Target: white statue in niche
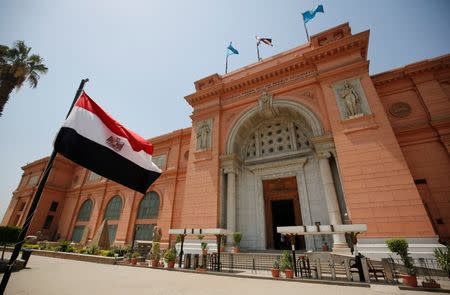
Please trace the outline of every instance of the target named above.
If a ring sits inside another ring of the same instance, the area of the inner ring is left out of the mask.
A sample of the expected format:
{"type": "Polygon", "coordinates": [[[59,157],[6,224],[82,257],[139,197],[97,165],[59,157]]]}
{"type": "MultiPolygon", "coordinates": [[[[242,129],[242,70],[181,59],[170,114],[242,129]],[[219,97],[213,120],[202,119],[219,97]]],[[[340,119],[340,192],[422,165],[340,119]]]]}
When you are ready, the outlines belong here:
{"type": "Polygon", "coordinates": [[[360,98],[358,94],[352,85],[347,81],[346,81],[344,85],[344,88],[339,91],[340,98],[344,100],[346,109],[347,117],[354,117],[361,114],[360,109],[360,98]]]}
{"type": "Polygon", "coordinates": [[[197,150],[206,149],[210,147],[210,137],[211,129],[208,121],[204,121],[200,123],[198,128],[197,129],[197,150]]]}

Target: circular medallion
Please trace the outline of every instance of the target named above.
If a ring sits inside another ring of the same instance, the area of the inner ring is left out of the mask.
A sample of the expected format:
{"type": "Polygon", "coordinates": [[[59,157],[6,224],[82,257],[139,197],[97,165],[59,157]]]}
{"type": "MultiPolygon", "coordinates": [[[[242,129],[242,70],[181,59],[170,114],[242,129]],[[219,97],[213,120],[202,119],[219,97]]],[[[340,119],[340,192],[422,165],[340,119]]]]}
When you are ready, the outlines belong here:
{"type": "Polygon", "coordinates": [[[402,102],[398,102],[393,104],[389,107],[389,113],[393,116],[399,118],[403,118],[408,116],[411,112],[411,107],[408,103],[402,102]]]}

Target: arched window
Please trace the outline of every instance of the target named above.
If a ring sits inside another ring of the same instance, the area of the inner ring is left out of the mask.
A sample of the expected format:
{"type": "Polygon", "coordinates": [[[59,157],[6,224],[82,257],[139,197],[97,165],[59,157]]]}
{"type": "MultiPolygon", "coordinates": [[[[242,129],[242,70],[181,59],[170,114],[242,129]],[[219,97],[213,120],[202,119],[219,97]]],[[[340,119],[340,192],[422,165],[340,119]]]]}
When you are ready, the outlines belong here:
{"type": "Polygon", "coordinates": [[[89,199],[84,202],[79,211],[78,218],[77,216],[77,221],[89,221],[93,205],[93,203],[91,199],[89,199]]]}
{"type": "Polygon", "coordinates": [[[157,218],[159,213],[160,199],[157,193],[152,191],[152,192],[147,193],[141,201],[139,207],[137,219],[148,219],[157,218]]]}
{"type": "Polygon", "coordinates": [[[122,200],[119,195],[118,197],[116,194],[110,201],[106,208],[105,215],[105,217],[103,218],[110,220],[116,220],[120,219],[121,210],[122,204],[122,200]]]}

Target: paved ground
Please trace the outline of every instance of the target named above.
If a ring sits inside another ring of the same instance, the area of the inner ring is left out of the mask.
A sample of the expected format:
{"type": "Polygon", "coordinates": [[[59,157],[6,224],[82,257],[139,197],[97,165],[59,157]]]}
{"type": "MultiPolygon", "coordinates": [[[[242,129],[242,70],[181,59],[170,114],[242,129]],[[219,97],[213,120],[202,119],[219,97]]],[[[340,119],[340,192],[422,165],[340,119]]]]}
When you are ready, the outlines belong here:
{"type": "Polygon", "coordinates": [[[226,295],[235,294],[329,294],[362,295],[366,294],[375,295],[398,294],[439,294],[437,293],[423,293],[403,291],[394,286],[384,286],[378,285],[367,288],[329,285],[242,278],[217,276],[142,268],[112,265],[107,265],[35,256],[31,256],[28,268],[12,275],[5,295],[28,294],[36,295],[67,294],[119,294],[123,295],[142,294],[193,294],[197,295],[208,294],[226,295]]]}

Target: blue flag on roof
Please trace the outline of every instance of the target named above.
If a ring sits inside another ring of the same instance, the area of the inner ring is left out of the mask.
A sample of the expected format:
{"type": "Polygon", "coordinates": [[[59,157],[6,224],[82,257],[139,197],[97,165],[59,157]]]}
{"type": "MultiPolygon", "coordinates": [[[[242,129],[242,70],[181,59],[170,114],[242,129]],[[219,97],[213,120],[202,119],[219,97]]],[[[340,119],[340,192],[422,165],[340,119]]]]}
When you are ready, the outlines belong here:
{"type": "Polygon", "coordinates": [[[304,22],[305,23],[306,23],[314,18],[316,14],[317,13],[319,12],[324,13],[323,5],[318,5],[317,7],[313,9],[302,13],[303,18],[304,22]]]}
{"type": "Polygon", "coordinates": [[[229,43],[231,44],[227,47],[228,51],[227,55],[229,56],[230,55],[237,54],[237,55],[239,54],[238,50],[233,47],[231,43],[229,43]]]}

